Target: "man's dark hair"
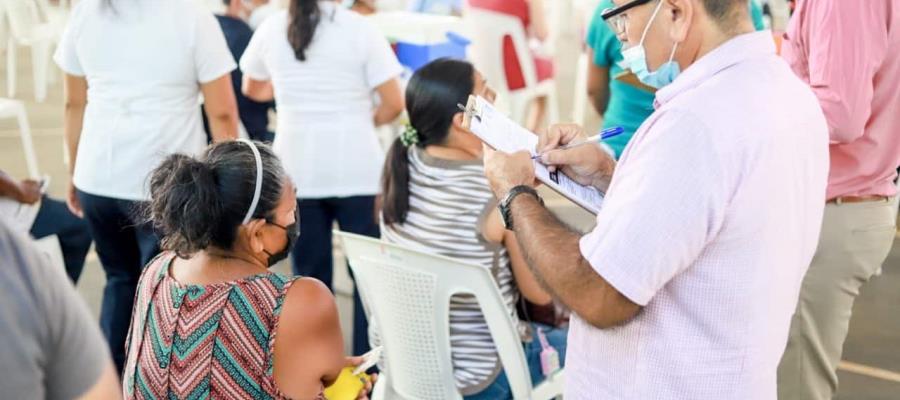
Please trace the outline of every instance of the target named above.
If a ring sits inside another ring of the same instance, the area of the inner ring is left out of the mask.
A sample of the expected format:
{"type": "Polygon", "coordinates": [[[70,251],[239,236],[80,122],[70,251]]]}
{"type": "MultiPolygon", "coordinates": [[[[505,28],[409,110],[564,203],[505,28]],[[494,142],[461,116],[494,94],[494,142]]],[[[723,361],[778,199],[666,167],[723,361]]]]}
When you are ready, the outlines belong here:
{"type": "Polygon", "coordinates": [[[717,23],[723,30],[728,31],[736,26],[738,19],[749,14],[749,0],[701,0],[707,12],[717,23]]]}

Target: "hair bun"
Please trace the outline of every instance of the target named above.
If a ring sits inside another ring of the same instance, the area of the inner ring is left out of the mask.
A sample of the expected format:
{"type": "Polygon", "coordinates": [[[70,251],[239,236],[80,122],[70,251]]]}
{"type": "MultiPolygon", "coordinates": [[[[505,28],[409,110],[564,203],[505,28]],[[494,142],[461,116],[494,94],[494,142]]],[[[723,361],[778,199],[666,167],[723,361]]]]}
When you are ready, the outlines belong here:
{"type": "Polygon", "coordinates": [[[163,237],[163,248],[176,252],[181,257],[185,257],[209,246],[217,222],[221,215],[222,208],[217,186],[215,171],[206,163],[182,154],[175,154],[166,158],[154,172],[151,178],[150,187],[152,196],[149,215],[154,227],[163,237]]]}

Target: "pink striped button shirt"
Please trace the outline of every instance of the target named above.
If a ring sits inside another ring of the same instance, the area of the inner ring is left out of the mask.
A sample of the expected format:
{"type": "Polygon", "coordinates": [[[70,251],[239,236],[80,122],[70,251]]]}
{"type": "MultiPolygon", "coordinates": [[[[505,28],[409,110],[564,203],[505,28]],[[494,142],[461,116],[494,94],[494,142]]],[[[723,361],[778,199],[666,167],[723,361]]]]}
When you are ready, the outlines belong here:
{"type": "Polygon", "coordinates": [[[830,150],[831,162],[827,200],[843,196],[894,195],[897,190],[893,183],[900,160],[900,0],[872,0],[856,1],[834,0],[799,0],[785,37],[783,55],[798,76],[812,87],[828,121],[831,140],[830,150]]]}
{"type": "Polygon", "coordinates": [[[776,369],[786,344],[790,320],[796,305],[801,281],[816,247],[822,218],[827,172],[827,125],[813,93],[776,54],[769,31],[739,35],[710,52],[689,67],[670,85],[657,92],[657,109],[636,133],[620,161],[594,231],[581,239],[580,249],[597,273],[628,298],[644,309],[626,325],[602,331],[574,318],[570,329],[566,365],[566,399],[776,399],[776,369]]]}

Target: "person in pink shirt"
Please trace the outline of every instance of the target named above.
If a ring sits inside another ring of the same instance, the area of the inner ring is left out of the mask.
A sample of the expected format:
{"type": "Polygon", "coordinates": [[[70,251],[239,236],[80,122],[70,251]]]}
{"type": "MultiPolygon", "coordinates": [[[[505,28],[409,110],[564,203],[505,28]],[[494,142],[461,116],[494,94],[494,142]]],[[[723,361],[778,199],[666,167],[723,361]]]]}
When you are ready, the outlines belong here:
{"type": "Polygon", "coordinates": [[[836,369],[840,360],[854,302],[861,288],[879,269],[890,251],[895,235],[896,187],[894,183],[900,163],[900,0],[841,1],[837,0],[799,0],[784,38],[783,55],[794,71],[816,94],[829,126],[831,166],[826,196],[822,201],[827,203],[818,248],[804,280],[786,351],[778,372],[779,397],[785,399],[831,399],[838,387],[836,369]]]}
{"type": "Polygon", "coordinates": [[[814,94],[777,55],[770,32],[753,32],[746,0],[614,0],[615,7],[602,15],[623,42],[625,61],[639,80],[658,89],[654,112],[638,130],[617,165],[595,142],[561,150],[559,146],[586,140],[581,127],[556,125],[540,138],[541,162],[607,194],[593,231],[583,236],[565,227],[543,205],[533,188],[534,164],[526,151],[510,155],[485,149],[485,172],[497,197],[508,229],[514,230],[531,269],[550,292],[573,310],[566,362],[566,399],[776,399],[776,370],[784,350],[802,279],[815,251],[821,226],[828,167],[828,127],[814,94]]]}

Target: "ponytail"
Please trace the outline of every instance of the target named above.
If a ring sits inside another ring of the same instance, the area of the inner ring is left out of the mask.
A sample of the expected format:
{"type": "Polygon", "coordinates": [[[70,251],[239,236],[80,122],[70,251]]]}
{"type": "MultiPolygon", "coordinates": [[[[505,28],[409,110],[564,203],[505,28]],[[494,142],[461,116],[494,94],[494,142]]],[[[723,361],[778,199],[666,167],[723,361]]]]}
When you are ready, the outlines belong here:
{"type": "Polygon", "coordinates": [[[443,58],[431,62],[421,68],[411,77],[405,93],[406,107],[410,120],[410,124],[401,136],[395,139],[387,155],[382,175],[382,216],[385,224],[404,224],[409,211],[410,183],[409,152],[412,147],[424,148],[428,146],[444,143],[448,136],[454,116],[459,112],[456,104],[465,104],[474,87],[474,67],[466,61],[443,58]]]}
{"type": "Polygon", "coordinates": [[[320,20],[321,15],[321,11],[317,0],[291,0],[289,12],[288,40],[295,54],[296,59],[300,61],[306,61],[306,51],[312,42],[315,30],[320,20]]]}
{"type": "Polygon", "coordinates": [[[405,222],[409,209],[409,182],[410,178],[408,154],[409,150],[400,138],[396,138],[388,151],[382,174],[382,191],[383,195],[382,206],[382,216],[386,225],[401,224],[405,222]]]}

